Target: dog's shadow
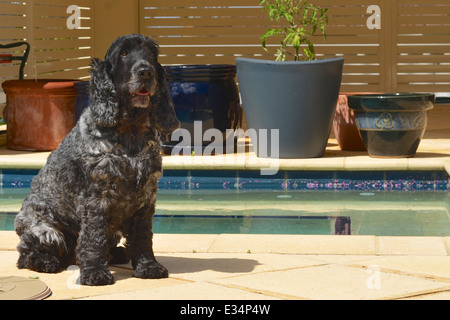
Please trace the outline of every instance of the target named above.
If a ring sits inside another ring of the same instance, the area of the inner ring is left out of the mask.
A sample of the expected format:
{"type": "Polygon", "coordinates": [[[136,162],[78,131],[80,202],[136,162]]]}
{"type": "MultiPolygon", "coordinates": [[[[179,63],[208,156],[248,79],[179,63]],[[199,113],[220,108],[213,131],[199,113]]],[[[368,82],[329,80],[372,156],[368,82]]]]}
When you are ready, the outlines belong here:
{"type": "MultiPolygon", "coordinates": [[[[178,275],[203,272],[206,271],[212,271],[226,274],[243,274],[252,272],[259,263],[258,261],[250,259],[234,258],[195,258],[187,257],[165,256],[159,256],[157,261],[168,269],[170,275],[174,276],[178,275]]],[[[118,280],[129,278],[132,273],[132,268],[130,263],[125,265],[111,265],[114,271],[114,277],[118,280]]]]}

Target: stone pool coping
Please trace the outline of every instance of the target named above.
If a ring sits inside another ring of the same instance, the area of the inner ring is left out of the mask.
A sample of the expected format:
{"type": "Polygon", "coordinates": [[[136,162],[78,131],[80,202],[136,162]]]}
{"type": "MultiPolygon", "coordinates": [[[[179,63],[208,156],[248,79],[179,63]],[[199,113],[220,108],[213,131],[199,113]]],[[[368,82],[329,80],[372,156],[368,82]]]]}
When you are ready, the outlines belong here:
{"type": "MultiPolygon", "coordinates": [[[[337,142],[330,138],[328,147],[324,157],[313,159],[281,159],[277,160],[258,158],[252,153],[212,156],[163,156],[163,168],[169,170],[259,170],[263,168],[278,168],[278,170],[317,171],[386,171],[390,170],[405,171],[419,171],[424,170],[437,171],[450,170],[450,139],[423,139],[415,157],[399,159],[382,159],[370,158],[366,152],[341,151],[337,146],[337,142]]],[[[50,152],[30,152],[9,150],[1,141],[0,137],[0,169],[40,169],[45,164],[50,152]]]]}
{"type": "Polygon", "coordinates": [[[18,255],[15,247],[19,239],[13,231],[1,231],[0,236],[0,274],[4,275],[37,278],[47,284],[54,293],[48,299],[88,299],[111,300],[143,299],[156,300],[261,300],[336,299],[450,299],[450,237],[411,237],[266,235],[190,235],[154,234],[154,246],[157,259],[169,269],[169,279],[145,280],[133,278],[130,265],[109,266],[116,279],[115,285],[102,287],[73,286],[68,283],[75,276],[69,271],[53,274],[38,273],[28,270],[19,270],[15,265],[18,255]]]}

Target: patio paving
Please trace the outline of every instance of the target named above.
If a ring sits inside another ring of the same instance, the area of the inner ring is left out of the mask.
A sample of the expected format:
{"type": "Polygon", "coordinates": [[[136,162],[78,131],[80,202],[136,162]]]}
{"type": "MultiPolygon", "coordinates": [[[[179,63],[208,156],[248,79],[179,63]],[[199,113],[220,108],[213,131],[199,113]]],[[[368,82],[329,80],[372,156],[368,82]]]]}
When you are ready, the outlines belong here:
{"type": "Polygon", "coordinates": [[[47,299],[115,299],[119,300],[136,299],[165,300],[231,300],[352,299],[439,299],[446,300],[450,298],[450,257],[449,253],[450,237],[426,237],[427,247],[422,246],[423,237],[399,237],[381,246],[386,237],[349,236],[225,235],[189,235],[155,234],[155,250],[158,261],[168,268],[170,275],[168,279],[148,280],[133,278],[130,264],[109,266],[116,279],[115,285],[99,287],[80,286],[76,284],[77,271],[66,271],[56,274],[37,273],[29,270],[18,270],[15,264],[19,255],[15,249],[18,239],[14,232],[4,230],[0,235],[0,274],[38,279],[46,283],[54,293],[47,299]],[[339,244],[348,246],[351,242],[351,248],[342,253],[339,244]],[[311,243],[316,242],[317,254],[310,250],[311,243]],[[402,243],[403,252],[398,251],[398,243],[402,243]]]}

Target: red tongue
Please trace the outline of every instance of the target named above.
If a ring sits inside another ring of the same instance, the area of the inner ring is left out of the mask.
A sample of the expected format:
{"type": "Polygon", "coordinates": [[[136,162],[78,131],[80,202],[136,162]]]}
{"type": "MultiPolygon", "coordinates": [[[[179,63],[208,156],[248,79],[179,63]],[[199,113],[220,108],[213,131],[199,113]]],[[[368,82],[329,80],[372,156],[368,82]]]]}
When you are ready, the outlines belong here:
{"type": "Polygon", "coordinates": [[[145,88],[141,89],[138,93],[138,95],[142,95],[144,96],[149,95],[149,93],[147,89],[145,88]]]}

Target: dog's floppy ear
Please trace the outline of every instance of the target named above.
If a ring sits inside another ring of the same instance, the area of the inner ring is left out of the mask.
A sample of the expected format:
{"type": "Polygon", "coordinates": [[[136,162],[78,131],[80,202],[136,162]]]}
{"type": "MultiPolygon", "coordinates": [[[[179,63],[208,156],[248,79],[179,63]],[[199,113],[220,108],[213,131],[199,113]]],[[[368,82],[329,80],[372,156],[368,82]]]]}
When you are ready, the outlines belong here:
{"type": "Polygon", "coordinates": [[[118,124],[119,108],[119,104],[116,95],[116,89],[111,76],[111,67],[108,61],[102,61],[96,58],[91,60],[91,78],[90,83],[91,111],[94,122],[98,125],[105,127],[112,127],[118,124]]]}
{"type": "Polygon", "coordinates": [[[156,63],[157,67],[158,92],[155,97],[158,101],[155,103],[152,102],[153,109],[152,116],[155,125],[161,136],[165,138],[169,134],[180,127],[180,123],[175,113],[167,82],[167,79],[165,69],[158,63],[156,63]]]}

